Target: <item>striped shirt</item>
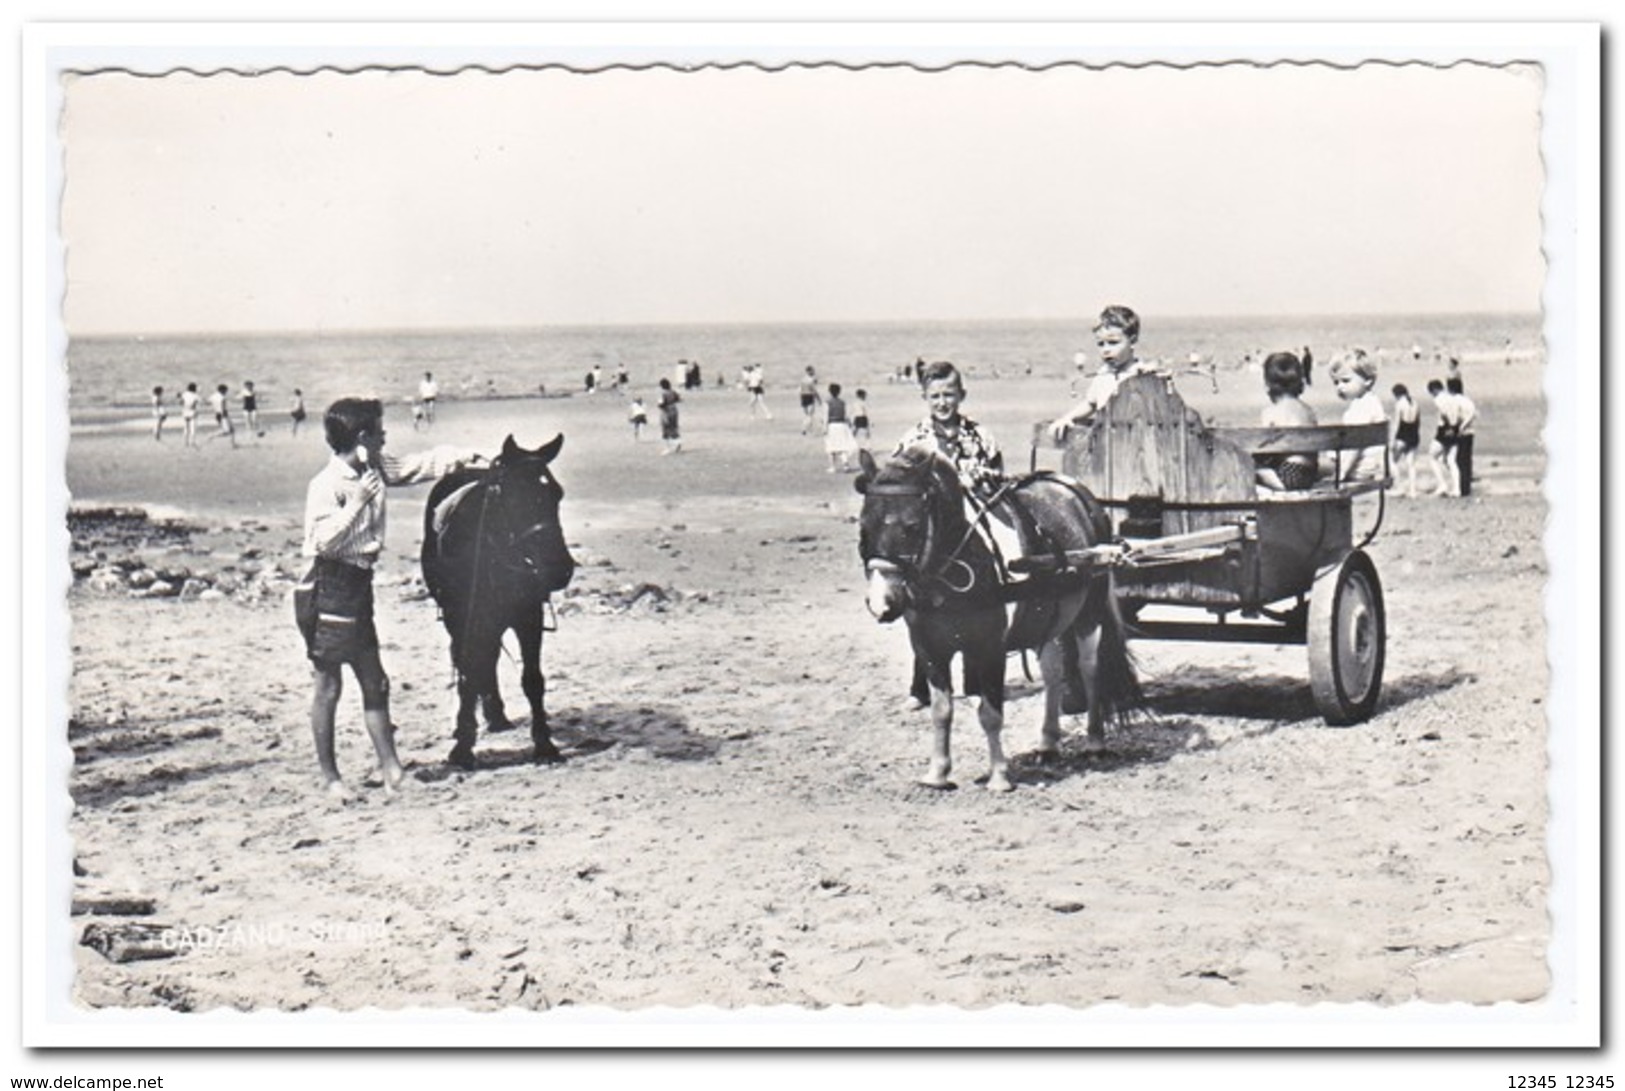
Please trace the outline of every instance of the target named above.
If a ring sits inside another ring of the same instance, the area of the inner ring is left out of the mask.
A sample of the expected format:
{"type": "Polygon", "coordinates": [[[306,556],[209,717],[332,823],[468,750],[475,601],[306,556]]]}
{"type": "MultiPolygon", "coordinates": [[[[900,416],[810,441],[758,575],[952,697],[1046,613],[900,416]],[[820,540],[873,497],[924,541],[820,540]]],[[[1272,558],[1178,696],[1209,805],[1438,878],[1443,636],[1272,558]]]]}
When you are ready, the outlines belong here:
{"type": "MultiPolygon", "coordinates": [[[[386,523],[385,490],[379,490],[370,500],[364,499],[362,473],[336,455],[311,479],[306,496],[303,555],[309,558],[327,558],[371,570],[384,543],[386,523]]],[[[431,480],[452,471],[470,458],[470,453],[449,447],[439,447],[409,456],[380,455],[382,478],[385,486],[403,486],[431,480]]]]}

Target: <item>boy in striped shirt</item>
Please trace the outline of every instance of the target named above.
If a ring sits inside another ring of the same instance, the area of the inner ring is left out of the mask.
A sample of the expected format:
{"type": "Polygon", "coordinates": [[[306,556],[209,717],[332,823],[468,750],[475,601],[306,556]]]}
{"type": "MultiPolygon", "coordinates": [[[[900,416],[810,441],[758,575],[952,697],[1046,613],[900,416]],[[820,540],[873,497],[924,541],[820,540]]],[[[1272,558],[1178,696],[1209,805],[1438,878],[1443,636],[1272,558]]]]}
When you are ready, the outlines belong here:
{"type": "Polygon", "coordinates": [[[372,572],[384,543],[386,509],[384,488],[432,480],[481,457],[443,447],[407,457],[384,456],[383,406],[378,399],[345,398],[333,403],[324,416],[324,430],[333,455],[326,466],[311,479],[306,496],[303,555],[311,559],[311,567],[295,593],[295,614],[314,672],[311,724],[324,785],[333,797],[344,802],[348,797],[336,767],[334,738],[336,706],[342,691],[342,668],[348,663],[361,690],[365,726],[377,754],[386,792],[394,793],[406,776],[396,753],[388,706],[389,680],[381,662],[373,608],[372,572]]]}

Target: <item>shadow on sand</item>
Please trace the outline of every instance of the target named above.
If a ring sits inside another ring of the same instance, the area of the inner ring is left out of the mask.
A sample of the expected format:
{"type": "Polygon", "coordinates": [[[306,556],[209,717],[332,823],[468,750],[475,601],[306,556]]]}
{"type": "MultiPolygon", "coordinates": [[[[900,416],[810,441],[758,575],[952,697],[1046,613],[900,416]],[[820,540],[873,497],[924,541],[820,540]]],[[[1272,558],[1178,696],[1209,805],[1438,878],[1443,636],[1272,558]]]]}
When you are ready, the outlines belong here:
{"type": "Polygon", "coordinates": [[[240,760],[202,764],[188,767],[163,765],[128,776],[106,776],[88,784],[71,786],[70,794],[76,806],[89,809],[94,809],[159,793],[177,785],[188,784],[207,777],[234,773],[257,767],[261,762],[240,760]]]}
{"type": "MultiPolygon", "coordinates": [[[[1063,736],[1059,756],[1044,758],[1035,751],[1011,757],[1012,772],[1024,781],[1052,783],[1079,775],[1161,764],[1179,753],[1216,749],[1226,744],[1214,741],[1204,721],[1219,718],[1247,721],[1237,738],[1254,739],[1292,728],[1343,730],[1325,725],[1305,676],[1251,675],[1242,679],[1210,669],[1196,668],[1181,671],[1175,679],[1145,680],[1146,708],[1122,726],[1108,733],[1105,750],[1088,750],[1080,718],[1073,719],[1074,729],[1063,736]]],[[[1375,716],[1395,712],[1414,702],[1432,698],[1473,680],[1473,674],[1451,668],[1428,673],[1412,673],[1385,683],[1375,716]]],[[[1011,697],[1041,694],[1042,685],[1018,683],[1010,687],[1011,697]]]]}
{"type": "MultiPolygon", "coordinates": [[[[685,717],[670,709],[650,706],[633,706],[604,703],[583,708],[562,710],[551,714],[552,738],[564,761],[581,760],[616,747],[641,748],[657,759],[676,762],[707,761],[716,757],[725,740],[692,732],[685,717]]],[[[533,748],[529,740],[529,717],[517,718],[515,731],[497,734],[483,733],[475,749],[475,772],[487,771],[533,764],[533,748]]],[[[442,780],[460,771],[443,762],[414,771],[417,779],[427,782],[442,780]]]]}

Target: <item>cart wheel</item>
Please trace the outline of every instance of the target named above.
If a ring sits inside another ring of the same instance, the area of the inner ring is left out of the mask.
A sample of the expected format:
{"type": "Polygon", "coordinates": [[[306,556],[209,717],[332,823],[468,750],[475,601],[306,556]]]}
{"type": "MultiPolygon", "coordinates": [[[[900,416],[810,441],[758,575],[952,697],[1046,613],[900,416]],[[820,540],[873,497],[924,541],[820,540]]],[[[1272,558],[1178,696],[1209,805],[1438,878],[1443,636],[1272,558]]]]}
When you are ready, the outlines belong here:
{"type": "Polygon", "coordinates": [[[1374,565],[1366,553],[1355,549],[1339,563],[1319,570],[1311,590],[1308,626],[1308,643],[1311,687],[1318,708],[1328,724],[1339,726],[1362,722],[1372,714],[1380,692],[1385,654],[1386,627],[1381,585],[1374,565]]]}

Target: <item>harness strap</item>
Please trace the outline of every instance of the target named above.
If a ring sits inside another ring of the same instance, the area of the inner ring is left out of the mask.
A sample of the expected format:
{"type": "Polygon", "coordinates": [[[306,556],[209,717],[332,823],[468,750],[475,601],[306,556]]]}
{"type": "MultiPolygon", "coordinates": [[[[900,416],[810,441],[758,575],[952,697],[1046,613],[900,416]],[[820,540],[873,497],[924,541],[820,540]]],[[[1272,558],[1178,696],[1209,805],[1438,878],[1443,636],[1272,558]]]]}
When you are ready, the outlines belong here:
{"type": "Polygon", "coordinates": [[[457,507],[476,486],[481,483],[481,479],[475,479],[449,493],[438,502],[431,517],[432,528],[438,539],[443,533],[457,507]]]}

